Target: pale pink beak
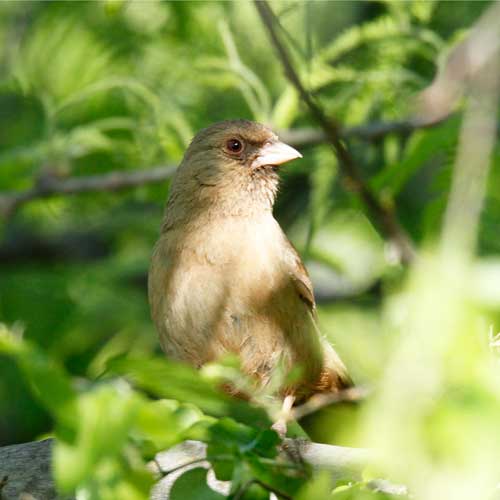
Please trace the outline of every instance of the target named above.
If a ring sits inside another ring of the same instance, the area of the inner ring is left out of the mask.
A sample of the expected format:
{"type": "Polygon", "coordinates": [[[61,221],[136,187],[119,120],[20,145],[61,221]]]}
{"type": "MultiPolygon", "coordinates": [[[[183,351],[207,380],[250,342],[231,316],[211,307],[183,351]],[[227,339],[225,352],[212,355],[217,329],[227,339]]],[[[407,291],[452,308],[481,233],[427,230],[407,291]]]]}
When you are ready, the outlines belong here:
{"type": "Polygon", "coordinates": [[[302,158],[302,154],[290,146],[280,141],[274,141],[264,145],[260,150],[256,159],[252,162],[251,167],[256,168],[264,166],[277,166],[298,158],[302,158]]]}

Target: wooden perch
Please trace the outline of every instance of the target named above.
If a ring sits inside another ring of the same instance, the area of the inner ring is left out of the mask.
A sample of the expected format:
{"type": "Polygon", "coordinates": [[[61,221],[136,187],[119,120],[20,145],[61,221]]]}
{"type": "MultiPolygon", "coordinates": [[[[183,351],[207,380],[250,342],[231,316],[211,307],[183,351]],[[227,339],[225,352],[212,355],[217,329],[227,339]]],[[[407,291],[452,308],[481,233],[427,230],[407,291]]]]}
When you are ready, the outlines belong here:
{"type": "MultiPolygon", "coordinates": [[[[51,455],[52,439],[9,446],[0,448],[0,500],[52,500],[64,498],[57,495],[51,475],[51,455]]],[[[320,444],[298,439],[286,439],[283,448],[284,457],[298,456],[315,469],[330,471],[334,479],[358,479],[361,472],[373,459],[373,455],[369,450],[320,444]]],[[[148,466],[152,472],[160,476],[163,472],[175,469],[175,471],[160,479],[151,492],[151,499],[156,500],[168,500],[170,491],[176,479],[186,471],[195,467],[211,468],[206,460],[206,444],[195,441],[186,441],[164,452],[159,453],[154,461],[148,466]]],[[[215,491],[226,495],[229,490],[229,483],[216,480],[213,471],[208,471],[208,484],[215,491]]],[[[393,485],[385,481],[378,481],[373,484],[374,489],[399,494],[406,492],[403,487],[393,485]]],[[[65,496],[65,500],[71,499],[65,496]]]]}
{"type": "Polygon", "coordinates": [[[50,470],[52,440],[32,442],[0,448],[0,500],[50,500],[58,498],[55,489],[50,470]]]}

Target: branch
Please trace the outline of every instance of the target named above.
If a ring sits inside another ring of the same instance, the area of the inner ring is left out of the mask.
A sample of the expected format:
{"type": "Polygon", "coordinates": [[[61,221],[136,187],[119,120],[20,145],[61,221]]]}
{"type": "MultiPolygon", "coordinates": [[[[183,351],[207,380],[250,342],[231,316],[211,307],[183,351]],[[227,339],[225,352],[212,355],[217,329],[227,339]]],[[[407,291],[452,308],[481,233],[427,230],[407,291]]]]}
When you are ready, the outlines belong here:
{"type": "Polygon", "coordinates": [[[6,500],[24,498],[35,498],[39,500],[51,500],[57,498],[57,496],[50,469],[52,440],[41,441],[9,446],[0,448],[0,477],[2,484],[0,491],[0,500],[6,500]]]}
{"type": "Polygon", "coordinates": [[[0,193],[0,215],[7,218],[20,206],[35,199],[46,198],[59,195],[69,195],[88,192],[103,191],[117,191],[142,185],[161,182],[173,176],[176,166],[161,166],[153,168],[128,172],[124,171],[113,171],[106,174],[81,177],[59,178],[52,175],[41,177],[32,189],[25,191],[0,193]]]}
{"type": "Polygon", "coordinates": [[[22,226],[11,225],[4,233],[0,246],[0,261],[4,265],[16,265],[26,261],[49,262],[88,261],[105,257],[111,252],[111,245],[114,234],[97,230],[89,230],[84,228],[74,229],[64,232],[49,235],[36,231],[29,231],[22,226]]]}
{"type": "Polygon", "coordinates": [[[292,413],[293,420],[299,420],[310,414],[314,413],[322,408],[335,404],[346,402],[352,403],[356,403],[366,399],[370,392],[369,390],[361,386],[356,386],[341,391],[337,393],[317,393],[307,400],[307,402],[299,406],[293,408],[292,413]]]}
{"type": "MultiPolygon", "coordinates": [[[[0,217],[8,218],[21,206],[34,200],[64,195],[70,195],[88,192],[111,191],[117,191],[153,183],[159,183],[172,177],[175,170],[175,166],[162,166],[142,170],[130,171],[114,171],[106,174],[83,177],[63,178],[58,178],[54,176],[46,176],[38,181],[33,188],[25,191],[13,192],[0,192],[0,217]]],[[[376,122],[345,129],[341,133],[342,138],[355,138],[367,141],[376,141],[390,134],[406,135],[418,128],[422,128],[434,125],[426,123],[415,124],[409,121],[396,121],[392,122],[376,122]]],[[[305,127],[302,128],[282,130],[278,133],[284,141],[296,148],[308,147],[328,142],[327,136],[323,130],[305,127]]]]}
{"type": "MultiPolygon", "coordinates": [[[[24,498],[35,498],[39,500],[54,500],[58,498],[51,472],[51,452],[53,439],[2,447],[0,449],[0,499],[5,500],[24,498]]],[[[289,460],[291,456],[298,456],[315,469],[330,471],[334,479],[347,479],[354,480],[359,478],[362,470],[374,460],[373,454],[369,450],[313,443],[305,440],[293,439],[286,439],[283,446],[283,459],[289,460]]],[[[151,500],[168,500],[171,489],[177,478],[189,469],[201,466],[209,470],[211,465],[206,461],[206,444],[196,441],[186,441],[168,450],[160,453],[148,464],[148,468],[160,478],[151,493],[151,500]],[[162,471],[175,469],[175,471],[163,477],[162,471]]],[[[210,469],[207,477],[208,485],[215,491],[224,494],[229,494],[230,484],[218,480],[210,469]]],[[[402,494],[406,492],[404,488],[385,481],[378,480],[373,483],[373,488],[380,491],[402,494]]],[[[71,500],[68,496],[64,500],[71,500]]]]}
{"type": "MultiPolygon", "coordinates": [[[[468,58],[469,66],[461,70],[469,77],[468,85],[463,90],[468,90],[468,97],[461,127],[459,145],[455,162],[453,179],[443,224],[442,243],[444,248],[449,251],[449,255],[461,253],[465,256],[472,256],[476,250],[481,213],[486,194],[488,177],[492,162],[492,155],[497,141],[497,117],[500,98],[500,25],[497,20],[500,13],[500,1],[488,9],[481,19],[468,42],[473,47],[481,53],[476,62],[471,54],[468,58]],[[478,28],[489,29],[493,32],[486,36],[478,28]]],[[[470,46],[469,50],[461,49],[466,53],[459,58],[464,59],[472,51],[470,46]]]]}
{"type": "MultiPolygon", "coordinates": [[[[419,128],[424,128],[433,126],[440,122],[427,123],[425,122],[415,123],[412,121],[391,121],[389,122],[374,122],[339,130],[340,136],[345,139],[352,138],[367,141],[374,142],[379,140],[390,134],[406,135],[419,128]]],[[[278,134],[282,140],[296,148],[306,147],[328,142],[328,136],[323,129],[317,129],[310,127],[305,127],[278,131],[278,134]]]]}
{"type": "MultiPolygon", "coordinates": [[[[285,71],[285,75],[298,92],[321,129],[305,128],[280,131],[281,138],[295,147],[304,147],[326,142],[330,143],[339,158],[342,174],[347,179],[352,190],[356,192],[398,250],[403,261],[412,260],[414,252],[410,239],[398,222],[395,214],[381,203],[365,182],[354,159],[341,139],[354,138],[369,141],[377,141],[389,134],[408,134],[416,129],[434,126],[449,117],[456,102],[462,94],[466,85],[493,55],[500,45],[499,29],[496,21],[500,13],[500,3],[496,2],[481,16],[468,37],[454,49],[433,83],[419,95],[416,117],[405,121],[379,122],[343,129],[338,123],[326,117],[323,111],[303,85],[292,63],[286,47],[280,41],[276,28],[280,23],[265,0],[254,0],[262,20],[285,71]]],[[[13,214],[20,206],[33,200],[61,195],[69,195],[87,192],[116,191],[152,183],[159,183],[171,177],[176,170],[172,165],[135,171],[116,171],[101,175],[63,179],[52,176],[43,177],[29,190],[17,192],[0,192],[0,216],[6,218],[13,214]]]]}
{"type": "Polygon", "coordinates": [[[479,19],[473,26],[468,35],[451,51],[443,65],[439,69],[432,83],[420,93],[417,99],[417,106],[416,115],[413,120],[414,126],[428,125],[441,120],[449,115],[463,95],[467,93],[468,88],[487,73],[484,68],[498,60],[500,48],[500,25],[498,21],[500,14],[500,2],[496,1],[491,4],[483,13],[479,19]]]}
{"type": "Polygon", "coordinates": [[[312,116],[321,128],[338,157],[342,174],[354,191],[358,193],[367,208],[372,214],[383,230],[398,250],[402,261],[407,262],[411,261],[414,256],[413,246],[408,236],[397,220],[395,214],[381,203],[365,182],[351,153],[347,148],[342,140],[341,126],[333,120],[327,118],[323,111],[303,85],[293,65],[287,49],[280,39],[276,28],[279,22],[266,0],[253,0],[283,67],[286,77],[296,90],[312,116]]]}

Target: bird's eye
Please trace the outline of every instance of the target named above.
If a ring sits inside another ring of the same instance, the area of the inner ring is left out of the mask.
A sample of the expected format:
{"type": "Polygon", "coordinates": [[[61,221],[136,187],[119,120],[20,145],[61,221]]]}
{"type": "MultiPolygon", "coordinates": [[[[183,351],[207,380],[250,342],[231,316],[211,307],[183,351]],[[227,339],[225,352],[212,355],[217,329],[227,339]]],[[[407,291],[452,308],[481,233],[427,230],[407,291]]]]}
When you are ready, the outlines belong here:
{"type": "Polygon", "coordinates": [[[229,139],[226,143],[226,147],[229,152],[234,153],[240,153],[243,149],[243,144],[239,139],[231,138],[233,139],[229,139]]]}

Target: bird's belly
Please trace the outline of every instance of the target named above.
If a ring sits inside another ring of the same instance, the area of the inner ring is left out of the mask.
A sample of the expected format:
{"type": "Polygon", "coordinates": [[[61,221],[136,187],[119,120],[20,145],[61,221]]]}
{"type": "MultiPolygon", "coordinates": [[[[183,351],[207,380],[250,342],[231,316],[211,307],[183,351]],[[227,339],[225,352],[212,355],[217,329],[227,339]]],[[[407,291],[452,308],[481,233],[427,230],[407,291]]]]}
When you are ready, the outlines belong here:
{"type": "Polygon", "coordinates": [[[256,267],[254,262],[252,273],[220,272],[215,278],[212,267],[200,266],[189,273],[183,273],[183,280],[173,285],[168,306],[166,335],[162,339],[163,348],[173,357],[189,362],[197,367],[231,353],[239,357],[242,370],[266,385],[278,365],[291,368],[301,359],[319,365],[318,353],[313,351],[315,343],[311,341],[313,324],[305,306],[297,298],[289,284],[280,281],[273,271],[265,267],[256,267]]]}
{"type": "Polygon", "coordinates": [[[243,370],[265,382],[280,363],[290,367],[300,360],[307,360],[310,370],[315,370],[321,363],[314,339],[317,335],[308,308],[299,298],[287,272],[282,267],[281,242],[282,235],[275,220],[263,220],[258,233],[253,226],[242,234],[241,223],[237,229],[230,227],[221,227],[219,232],[207,234],[197,232],[198,241],[192,241],[169,271],[162,318],[164,327],[161,336],[162,346],[169,356],[186,361],[196,366],[215,360],[229,353],[238,355],[243,370]]]}
{"type": "Polygon", "coordinates": [[[180,272],[169,280],[168,301],[165,302],[167,323],[167,336],[164,343],[171,344],[166,346],[176,357],[197,359],[196,364],[212,360],[226,351],[239,352],[243,345],[253,344],[248,338],[263,336],[265,330],[268,336],[275,337],[277,328],[272,326],[272,318],[270,304],[273,296],[269,286],[275,278],[269,273],[254,269],[253,273],[239,273],[229,266],[221,266],[215,274],[213,266],[198,265],[194,267],[191,263],[189,270],[180,272]],[[265,282],[267,286],[263,287],[261,282],[265,282]]]}

